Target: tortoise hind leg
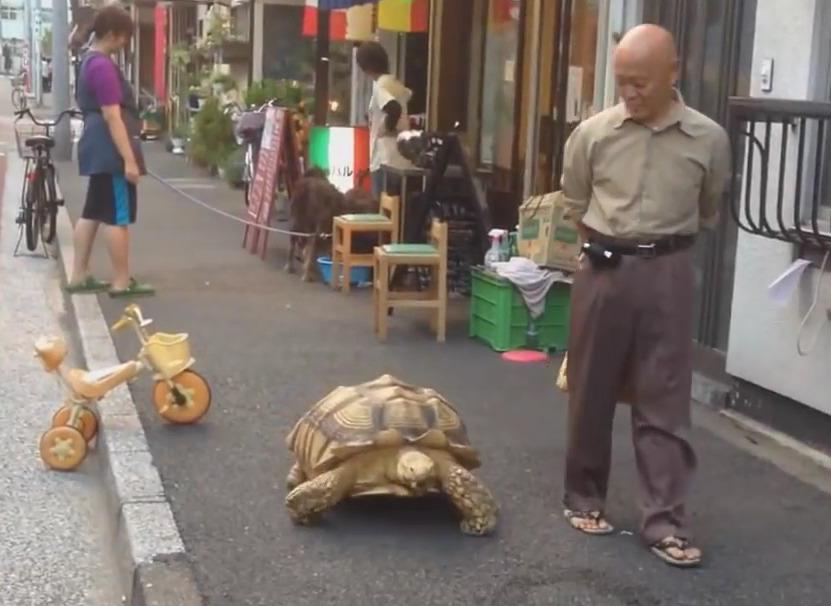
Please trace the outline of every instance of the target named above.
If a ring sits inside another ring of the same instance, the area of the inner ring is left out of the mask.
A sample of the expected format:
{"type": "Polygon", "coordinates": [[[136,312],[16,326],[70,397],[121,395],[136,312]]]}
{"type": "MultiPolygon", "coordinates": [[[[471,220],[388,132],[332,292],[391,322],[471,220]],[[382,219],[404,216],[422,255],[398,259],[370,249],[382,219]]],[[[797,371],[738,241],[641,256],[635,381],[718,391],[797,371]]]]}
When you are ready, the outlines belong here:
{"type": "Polygon", "coordinates": [[[301,484],[306,481],[306,477],[298,463],[294,463],[287,477],[286,482],[287,490],[291,491],[301,484]]]}
{"type": "Polygon", "coordinates": [[[347,496],[353,487],[356,477],[355,471],[346,464],[331,471],[322,474],[297,486],[286,496],[285,504],[294,523],[304,525],[309,524],[317,514],[331,508],[347,496]]]}
{"type": "Polygon", "coordinates": [[[443,489],[462,516],[460,527],[462,532],[469,535],[480,536],[488,535],[493,531],[497,524],[499,508],[492,494],[477,477],[464,467],[460,465],[450,456],[435,456],[437,471],[443,489]]]}

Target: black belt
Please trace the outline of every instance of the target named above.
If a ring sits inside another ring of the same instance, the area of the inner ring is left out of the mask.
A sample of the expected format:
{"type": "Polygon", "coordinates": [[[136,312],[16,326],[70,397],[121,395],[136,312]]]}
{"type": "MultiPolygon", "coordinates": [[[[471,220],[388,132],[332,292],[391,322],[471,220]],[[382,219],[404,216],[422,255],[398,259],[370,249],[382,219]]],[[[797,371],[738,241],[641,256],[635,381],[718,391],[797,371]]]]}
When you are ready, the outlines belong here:
{"type": "Polygon", "coordinates": [[[678,252],[692,247],[696,240],[696,235],[674,235],[657,238],[653,240],[638,241],[614,238],[594,232],[589,235],[590,240],[600,243],[610,252],[625,256],[634,256],[642,258],[652,258],[678,252]]]}

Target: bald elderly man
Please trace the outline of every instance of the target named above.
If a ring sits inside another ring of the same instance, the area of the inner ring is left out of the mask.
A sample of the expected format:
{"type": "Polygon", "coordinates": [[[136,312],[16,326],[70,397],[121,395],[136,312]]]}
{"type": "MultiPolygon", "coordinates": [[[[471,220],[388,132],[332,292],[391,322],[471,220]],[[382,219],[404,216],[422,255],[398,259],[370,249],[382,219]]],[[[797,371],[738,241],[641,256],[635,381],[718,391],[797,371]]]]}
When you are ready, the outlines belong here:
{"type": "Polygon", "coordinates": [[[724,129],[686,104],[674,86],[678,73],[675,45],[670,33],[655,25],[641,25],[630,30],[620,41],[614,55],[614,70],[621,103],[580,123],[566,143],[562,187],[570,218],[577,221],[584,247],[580,268],[574,277],[568,347],[568,442],[565,478],[565,517],[575,529],[594,536],[614,532],[604,513],[610,469],[612,429],[617,399],[625,377],[633,381],[635,399],[630,409],[642,512],[641,537],[655,555],[671,565],[686,567],[700,564],[702,552],[692,545],[684,510],[696,467],[696,457],[690,442],[691,411],[693,270],[691,249],[700,230],[713,228],[730,170],[729,142],[724,129]]]}

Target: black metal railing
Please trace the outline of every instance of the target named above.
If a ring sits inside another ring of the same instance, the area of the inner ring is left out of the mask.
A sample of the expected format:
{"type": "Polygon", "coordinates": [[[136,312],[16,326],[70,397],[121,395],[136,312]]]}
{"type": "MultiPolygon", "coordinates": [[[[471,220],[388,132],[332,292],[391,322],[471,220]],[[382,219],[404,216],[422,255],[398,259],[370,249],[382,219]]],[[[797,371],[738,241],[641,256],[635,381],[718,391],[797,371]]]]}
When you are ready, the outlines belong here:
{"type": "Polygon", "coordinates": [[[823,172],[831,170],[825,151],[831,135],[831,102],[822,102],[740,97],[730,97],[728,104],[728,130],[732,145],[734,176],[729,197],[731,213],[740,228],[746,232],[791,243],[803,247],[818,248],[824,252],[831,250],[831,226],[823,208],[823,172]]]}

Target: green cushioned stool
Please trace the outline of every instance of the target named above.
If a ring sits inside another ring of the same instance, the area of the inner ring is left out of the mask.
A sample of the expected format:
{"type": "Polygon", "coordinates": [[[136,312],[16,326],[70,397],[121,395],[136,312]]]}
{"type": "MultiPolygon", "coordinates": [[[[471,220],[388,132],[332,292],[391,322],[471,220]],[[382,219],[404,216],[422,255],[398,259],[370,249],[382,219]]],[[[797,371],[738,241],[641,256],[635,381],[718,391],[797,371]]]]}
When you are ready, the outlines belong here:
{"type": "Polygon", "coordinates": [[[347,214],[339,216],[344,220],[350,222],[382,222],[391,221],[390,217],[382,214],[367,213],[365,214],[347,214]]]}
{"type": "Polygon", "coordinates": [[[438,255],[439,251],[432,244],[406,243],[394,243],[384,245],[381,247],[384,253],[394,255],[415,255],[419,256],[434,255],[438,255]]]}

